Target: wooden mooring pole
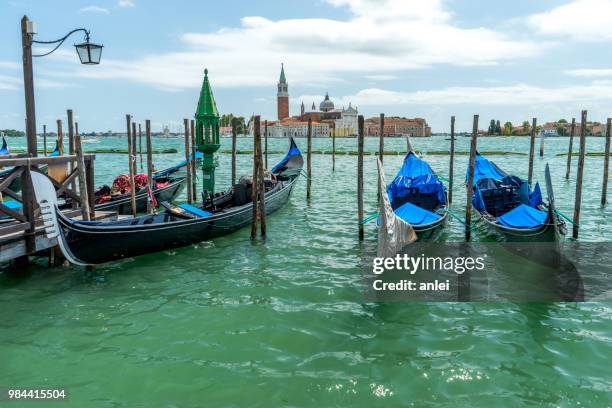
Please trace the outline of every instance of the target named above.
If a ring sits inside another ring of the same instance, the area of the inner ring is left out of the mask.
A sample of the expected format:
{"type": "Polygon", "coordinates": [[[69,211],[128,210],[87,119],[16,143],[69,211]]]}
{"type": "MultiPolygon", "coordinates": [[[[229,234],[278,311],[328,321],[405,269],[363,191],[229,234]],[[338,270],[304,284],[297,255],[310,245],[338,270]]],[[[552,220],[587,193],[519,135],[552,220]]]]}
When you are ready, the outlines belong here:
{"type": "Polygon", "coordinates": [[[43,134],[44,152],[44,156],[47,156],[47,139],[46,124],[44,124],[43,127],[43,134]]]}
{"type": "Polygon", "coordinates": [[[307,137],[307,200],[310,200],[311,196],[311,188],[312,166],[312,121],[310,116],[308,120],[307,137]]]}
{"type": "Polygon", "coordinates": [[[450,152],[449,175],[449,184],[448,199],[450,205],[452,202],[453,191],[454,169],[454,165],[455,143],[455,116],[451,116],[451,135],[450,152]]]}
{"type": "Polygon", "coordinates": [[[57,144],[59,149],[60,155],[64,154],[63,136],[62,129],[62,123],[61,119],[56,120],[57,126],[57,144]]]}
{"type": "Polygon", "coordinates": [[[472,207],[473,185],[474,175],[475,159],[477,148],[478,124],[479,115],[474,115],[473,124],[473,129],[470,148],[470,154],[468,172],[468,179],[466,187],[467,193],[467,201],[465,219],[465,237],[466,241],[471,241],[472,212],[472,207]]]}
{"type": "Polygon", "coordinates": [[[544,149],[545,137],[544,132],[541,132],[540,135],[540,141],[539,156],[542,157],[544,156],[544,149]]]}
{"type": "Polygon", "coordinates": [[[193,200],[193,191],[191,187],[192,185],[191,170],[192,170],[190,158],[190,134],[189,132],[190,128],[189,119],[185,118],[184,121],[184,139],[185,149],[186,171],[187,195],[188,204],[192,204],[193,200]]]}
{"type": "Polygon", "coordinates": [[[265,153],[265,166],[264,168],[268,169],[268,122],[266,119],[264,122],[264,133],[265,153]]]}
{"type": "Polygon", "coordinates": [[[132,161],[133,171],[134,177],[137,173],[138,175],[137,156],[137,143],[136,123],[132,121],[132,154],[133,156],[132,161]]]}
{"type": "Polygon", "coordinates": [[[138,135],[139,149],[138,147],[140,162],[140,168],[141,174],[144,170],[143,169],[143,161],[142,142],[142,130],[141,123],[139,123],[138,126],[138,135]]]}
{"type": "Polygon", "coordinates": [[[81,136],[77,132],[74,136],[74,147],[76,152],[77,160],[77,166],[78,178],[79,190],[81,201],[81,209],[82,219],[85,221],[90,221],[90,212],[89,201],[87,184],[86,179],[86,172],[81,140],[81,136]]]}
{"type": "Polygon", "coordinates": [[[335,172],[335,148],[336,130],[334,126],[332,133],[332,171],[335,172]]]}
{"type": "Polygon", "coordinates": [[[358,235],[360,241],[364,240],[364,226],[363,222],[364,218],[364,206],[363,202],[364,186],[364,178],[363,180],[364,172],[363,164],[364,142],[364,119],[362,115],[358,115],[358,146],[357,169],[357,189],[358,211],[358,224],[359,228],[358,235]]]}
{"type": "Polygon", "coordinates": [[[533,166],[535,146],[536,128],[537,121],[536,118],[533,118],[532,121],[530,140],[529,162],[528,169],[528,183],[530,186],[532,182],[533,170],[533,166]]]}
{"type": "Polygon", "coordinates": [[[190,122],[190,131],[191,141],[192,159],[191,163],[192,171],[192,189],[193,193],[192,193],[194,201],[197,202],[197,186],[196,182],[197,174],[197,170],[196,149],[197,151],[195,132],[195,120],[192,119],[190,122]]]}
{"type": "Polygon", "coordinates": [[[128,172],[130,187],[130,201],[132,214],[135,218],[137,212],[136,206],[135,193],[134,170],[133,162],[134,162],[132,137],[131,124],[131,117],[128,113],[126,116],[127,133],[128,151],[128,172]]]}
{"type": "Polygon", "coordinates": [[[571,167],[572,154],[573,148],[573,140],[575,132],[575,118],[572,118],[569,143],[566,170],[566,179],[569,179],[571,167]]]}
{"type": "Polygon", "coordinates": [[[234,117],[232,120],[232,141],[231,164],[231,182],[232,188],[236,183],[236,158],[237,136],[237,122],[234,117]]]}
{"type": "Polygon", "coordinates": [[[604,161],[604,168],[602,192],[601,203],[602,206],[607,203],[607,189],[608,181],[609,165],[609,161],[611,138],[611,124],[612,118],[607,118],[606,133],[605,152],[604,161]]]}
{"type": "MultiPolygon", "coordinates": [[[[261,133],[260,116],[258,115],[254,117],[254,130],[253,141],[254,145],[253,154],[253,164],[252,187],[251,197],[252,201],[252,214],[251,239],[254,240],[257,235],[257,223],[262,220],[262,216],[261,211],[262,207],[259,202],[261,196],[259,190],[263,187],[263,183],[260,183],[261,161],[261,133]]],[[[262,225],[262,235],[264,234],[263,223],[262,225]]],[[[261,180],[263,180],[263,174],[261,174],[261,180]]]]}
{"type": "MultiPolygon", "coordinates": [[[[384,154],[384,113],[380,113],[380,117],[379,138],[379,146],[378,157],[381,162],[381,164],[383,164],[384,154]]],[[[380,196],[383,186],[380,185],[380,182],[377,183],[378,187],[378,195],[377,195],[380,199],[380,196]]]]}
{"type": "MultiPolygon", "coordinates": [[[[147,177],[148,189],[151,193],[153,190],[153,182],[152,178],[153,174],[152,149],[151,131],[150,120],[146,119],[145,122],[145,132],[147,152],[147,177]]],[[[154,210],[150,199],[147,199],[147,211],[149,214],[153,214],[154,210]]]]}
{"type": "Polygon", "coordinates": [[[576,186],[575,200],[573,222],[573,238],[577,240],[579,233],[580,214],[581,206],[582,184],[583,180],[584,164],[586,149],[586,136],[587,114],[587,110],[582,110],[581,115],[580,143],[577,173],[576,186]]]}

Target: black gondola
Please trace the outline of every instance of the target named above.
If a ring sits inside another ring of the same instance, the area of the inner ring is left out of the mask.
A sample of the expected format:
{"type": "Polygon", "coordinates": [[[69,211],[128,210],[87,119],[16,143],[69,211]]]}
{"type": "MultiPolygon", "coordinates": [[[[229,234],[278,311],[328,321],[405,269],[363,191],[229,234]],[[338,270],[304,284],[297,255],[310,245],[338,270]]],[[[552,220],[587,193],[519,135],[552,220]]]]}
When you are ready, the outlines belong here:
{"type": "MultiPolygon", "coordinates": [[[[252,203],[250,199],[250,186],[247,177],[243,177],[240,182],[225,192],[219,194],[210,202],[199,208],[185,204],[177,206],[165,203],[167,210],[159,214],[142,216],[119,221],[103,222],[92,222],[74,221],[63,216],[56,206],[53,189],[44,184],[50,184],[44,176],[37,174],[34,178],[37,199],[43,211],[48,236],[56,236],[65,255],[72,263],[84,265],[97,264],[114,260],[137,256],[188,245],[230,233],[252,223],[252,203]]],[[[265,206],[267,214],[274,212],[286,203],[303,166],[303,157],[292,138],[291,147],[284,159],[271,170],[271,180],[266,180],[265,206]]]]}
{"type": "Polygon", "coordinates": [[[511,242],[558,242],[565,233],[565,223],[558,218],[554,206],[554,199],[548,166],[546,173],[546,185],[548,192],[548,204],[543,201],[538,182],[532,191],[526,181],[516,176],[508,174],[491,161],[476,152],[474,171],[473,194],[472,204],[481,221],[501,240],[511,242]]]}

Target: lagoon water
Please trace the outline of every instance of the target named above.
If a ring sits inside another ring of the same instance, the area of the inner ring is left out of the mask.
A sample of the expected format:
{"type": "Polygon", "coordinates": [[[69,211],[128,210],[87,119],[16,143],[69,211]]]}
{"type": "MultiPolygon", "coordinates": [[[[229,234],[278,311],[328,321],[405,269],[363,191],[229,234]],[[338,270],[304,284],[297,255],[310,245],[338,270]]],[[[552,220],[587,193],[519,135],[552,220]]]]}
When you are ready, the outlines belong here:
{"type": "MultiPolygon", "coordinates": [[[[353,407],[404,406],[488,407],[492,406],[603,407],[611,405],[612,385],[609,360],[612,353],[611,303],[371,303],[362,297],[361,262],[364,252],[376,242],[375,222],[366,225],[366,243],[357,242],[356,203],[356,156],[337,155],[335,173],[331,167],[331,155],[313,155],[313,199],[306,203],[304,179],[300,180],[287,206],[268,218],[268,240],[251,244],[249,228],[209,242],[96,267],[92,273],[76,267],[45,268],[43,262],[30,267],[25,277],[16,278],[0,271],[0,387],[59,387],[68,389],[69,399],[58,406],[101,407],[349,406],[353,407]]],[[[610,210],[600,208],[603,157],[587,157],[581,219],[581,241],[603,242],[612,239],[610,210]]],[[[568,215],[572,214],[577,159],[573,160],[571,181],[564,180],[566,157],[568,138],[547,139],[544,159],[535,156],[534,179],[543,181],[545,162],[551,166],[558,208],[568,215]]],[[[449,141],[440,136],[412,141],[438,173],[448,177],[448,156],[427,153],[448,149],[449,141]]],[[[96,159],[96,182],[109,184],[115,175],[126,170],[127,155],[99,154],[96,159]]],[[[478,150],[528,152],[528,137],[480,138],[478,150]]],[[[366,215],[376,211],[376,156],[366,156],[366,215]]],[[[459,214],[465,209],[464,177],[468,156],[456,156],[454,208],[459,214]]],[[[184,158],[181,139],[154,139],[154,148],[175,147],[181,153],[153,156],[158,169],[184,158]]],[[[528,156],[507,155],[492,157],[504,169],[526,178],[528,156]]],[[[125,138],[102,138],[84,143],[85,149],[125,147],[125,138]]],[[[218,187],[229,185],[230,154],[219,154],[218,187]]],[[[270,165],[283,157],[287,140],[270,139],[270,165]]],[[[462,241],[463,225],[451,219],[443,239],[462,241]]],[[[384,156],[388,180],[400,166],[403,156],[384,156]]],[[[356,150],[356,139],[337,139],[338,152],[356,150]]],[[[385,139],[385,150],[405,150],[405,139],[385,139]]],[[[239,173],[251,172],[251,155],[238,155],[239,173]]],[[[604,138],[587,138],[587,151],[603,151],[604,138]]],[[[313,139],[314,150],[331,150],[331,140],[313,139]]],[[[469,138],[459,137],[456,150],[469,151],[469,138]]],[[[366,151],[378,151],[378,139],[367,138],[366,151]]],[[[240,139],[239,149],[252,149],[252,139],[240,139]]],[[[222,149],[230,149],[231,139],[222,139],[222,149]]],[[[306,139],[298,139],[297,144],[305,151],[306,139]]],[[[11,145],[19,148],[19,142],[11,138],[11,145]]],[[[476,231],[474,239],[485,239],[476,231]]]]}

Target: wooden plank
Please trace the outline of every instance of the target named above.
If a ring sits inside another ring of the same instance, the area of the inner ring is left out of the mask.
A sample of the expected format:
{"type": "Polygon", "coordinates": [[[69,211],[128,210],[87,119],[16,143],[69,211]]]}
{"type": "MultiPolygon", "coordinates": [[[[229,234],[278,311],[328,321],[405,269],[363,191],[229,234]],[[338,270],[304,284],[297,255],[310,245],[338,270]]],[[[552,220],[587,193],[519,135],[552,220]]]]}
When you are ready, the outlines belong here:
{"type": "MultiPolygon", "coordinates": [[[[0,167],[25,166],[39,166],[45,164],[50,165],[57,164],[61,164],[77,160],[76,155],[65,155],[61,156],[37,157],[24,157],[12,158],[0,159],[0,167]]],[[[95,158],[95,154],[84,154],[84,158],[95,158]]]]}
{"type": "Polygon", "coordinates": [[[0,213],[6,214],[7,215],[19,221],[24,223],[28,222],[28,220],[24,214],[20,213],[15,210],[8,207],[0,201],[0,213]]]}
{"type": "MultiPolygon", "coordinates": [[[[145,132],[147,152],[147,179],[149,192],[153,190],[153,185],[152,187],[153,179],[152,181],[153,173],[152,150],[151,129],[150,120],[146,119],[145,122],[145,132]]],[[[147,213],[152,214],[155,210],[152,205],[151,201],[147,198],[147,213]]]]}

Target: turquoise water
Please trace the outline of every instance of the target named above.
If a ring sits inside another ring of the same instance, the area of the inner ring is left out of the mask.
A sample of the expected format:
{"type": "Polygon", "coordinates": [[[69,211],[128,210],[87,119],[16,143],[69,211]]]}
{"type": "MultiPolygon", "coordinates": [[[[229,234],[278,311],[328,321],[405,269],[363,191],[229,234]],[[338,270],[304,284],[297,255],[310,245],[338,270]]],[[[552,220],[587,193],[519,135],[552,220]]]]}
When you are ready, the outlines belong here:
{"type": "MultiPolygon", "coordinates": [[[[90,272],[74,267],[45,268],[43,262],[31,267],[25,277],[0,276],[0,387],[67,387],[70,397],[62,406],[128,407],[273,406],[407,406],[488,407],[492,406],[603,407],[611,405],[612,386],[609,364],[611,349],[610,303],[367,303],[361,293],[361,260],[365,250],[375,242],[375,223],[366,225],[366,243],[358,243],[356,217],[356,156],[337,156],[335,173],[329,155],[313,155],[313,199],[306,203],[304,179],[299,182],[287,206],[268,219],[268,241],[251,244],[249,229],[197,245],[101,266],[90,272]]],[[[580,240],[610,241],[608,211],[599,207],[603,158],[587,156],[580,240]]],[[[545,162],[551,165],[558,208],[572,214],[576,160],[570,182],[564,179],[566,158],[555,154],[567,151],[567,138],[547,139],[545,159],[536,158],[534,176],[542,181],[545,162]]],[[[446,150],[449,143],[443,136],[412,141],[438,173],[448,176],[448,155],[427,155],[427,151],[446,150]]],[[[108,182],[127,168],[127,155],[99,154],[96,159],[96,182],[108,182]]],[[[480,138],[480,150],[528,152],[528,138],[480,138]]],[[[366,214],[376,211],[375,156],[366,156],[366,214]]],[[[465,190],[462,183],[468,157],[457,156],[454,209],[461,214],[465,206],[465,190]]],[[[494,156],[500,167],[526,177],[527,156],[494,156]]],[[[228,186],[230,155],[219,155],[217,186],[228,186]]],[[[122,147],[126,139],[107,138],[84,144],[86,149],[122,147]]],[[[463,226],[452,219],[443,239],[462,240],[463,226]]],[[[384,156],[388,179],[399,168],[403,156],[384,156]]],[[[157,169],[178,161],[183,154],[153,156],[157,169]]],[[[181,139],[154,139],[154,148],[182,147],[181,139]]],[[[238,155],[238,172],[251,172],[251,156],[238,155]]],[[[603,151],[604,139],[587,138],[587,151],[603,151]]],[[[338,140],[338,151],[356,150],[356,139],[338,140]]],[[[386,150],[405,149],[404,139],[386,139],[386,150]]],[[[314,139],[314,150],[331,150],[331,140],[314,139]]],[[[270,140],[270,150],[281,152],[287,148],[286,140],[270,140]]],[[[366,139],[367,151],[378,151],[378,139],[366,139]]],[[[469,138],[457,139],[457,150],[468,151],[469,138]]],[[[251,149],[253,140],[241,139],[238,149],[251,149]]],[[[282,157],[281,153],[269,155],[270,165],[282,157]]],[[[223,138],[223,149],[229,149],[232,141],[223,138]]],[[[304,151],[305,139],[297,140],[304,151]]]]}

